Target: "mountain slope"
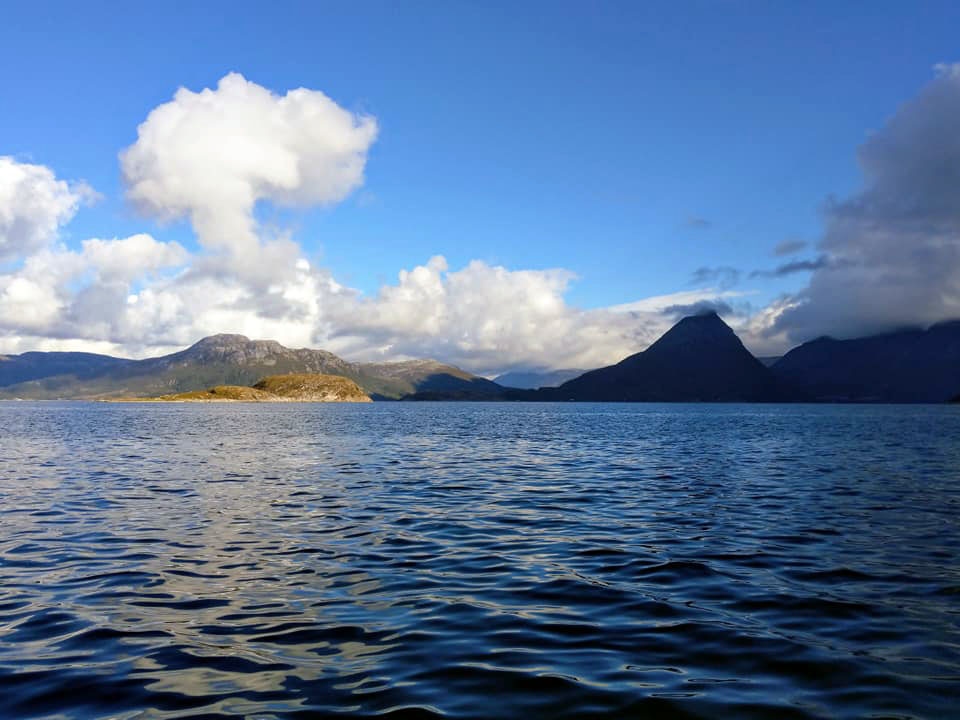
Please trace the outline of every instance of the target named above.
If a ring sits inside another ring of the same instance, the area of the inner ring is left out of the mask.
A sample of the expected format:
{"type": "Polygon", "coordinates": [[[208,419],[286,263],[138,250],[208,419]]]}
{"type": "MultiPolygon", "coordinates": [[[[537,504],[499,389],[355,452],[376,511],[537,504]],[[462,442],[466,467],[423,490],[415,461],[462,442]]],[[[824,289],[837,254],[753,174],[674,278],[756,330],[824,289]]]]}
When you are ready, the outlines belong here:
{"type": "Polygon", "coordinates": [[[594,401],[697,402],[704,401],[751,402],[796,400],[797,395],[784,387],[763,364],[750,354],[730,327],[715,313],[685,317],[646,350],[628,357],[615,365],[591,371],[556,388],[543,390],[536,393],[544,399],[594,401]]]}
{"type": "Polygon", "coordinates": [[[794,384],[816,399],[828,401],[875,402],[943,402],[951,398],[960,386],[960,320],[936,324],[926,330],[910,330],[849,340],[822,338],[808,342],[790,351],[772,367],[773,372],[784,381],[794,384]]]}
{"type": "Polygon", "coordinates": [[[130,362],[130,360],[97,354],[77,352],[28,352],[18,355],[0,355],[0,387],[61,374],[72,374],[78,377],[91,377],[106,370],[115,369],[130,362]]]}
{"type": "MultiPolygon", "coordinates": [[[[26,383],[15,372],[5,373],[5,362],[16,362],[21,356],[10,356],[12,360],[0,362],[0,397],[17,397],[29,399],[88,399],[110,397],[150,397],[199,390],[219,385],[251,386],[265,376],[294,373],[337,375],[351,379],[375,399],[398,399],[425,390],[441,389],[491,394],[502,390],[499,386],[451,366],[428,360],[388,363],[350,363],[331,353],[321,350],[287,348],[274,341],[251,340],[241,335],[215,335],[201,340],[185,350],[165,356],[140,360],[110,359],[93,368],[89,359],[77,365],[48,363],[49,371],[45,376],[37,369],[26,383]]],[[[27,355],[48,355],[42,352],[27,355]]]]}
{"type": "Polygon", "coordinates": [[[522,389],[534,389],[542,387],[556,387],[567,381],[582,375],[587,370],[579,369],[561,369],[559,370],[549,370],[513,371],[505,373],[495,378],[494,382],[504,387],[522,389]]]}

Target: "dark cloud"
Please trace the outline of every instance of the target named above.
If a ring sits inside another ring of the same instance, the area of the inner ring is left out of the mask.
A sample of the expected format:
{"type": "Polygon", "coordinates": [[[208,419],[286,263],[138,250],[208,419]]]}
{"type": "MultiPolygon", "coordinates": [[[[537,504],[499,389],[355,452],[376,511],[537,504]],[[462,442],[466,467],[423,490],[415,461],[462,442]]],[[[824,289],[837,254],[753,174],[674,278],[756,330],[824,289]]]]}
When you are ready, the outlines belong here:
{"type": "Polygon", "coordinates": [[[794,254],[806,248],[807,244],[806,241],[788,239],[779,243],[774,247],[773,252],[774,256],[781,257],[794,254]]]}
{"type": "Polygon", "coordinates": [[[825,209],[825,231],[819,247],[831,260],[813,268],[809,286],[790,300],[773,327],[795,342],[826,334],[845,337],[874,333],[905,326],[928,325],[947,318],[960,317],[960,64],[938,67],[936,76],[917,96],[901,106],[887,123],[859,148],[858,158],[865,178],[861,191],[843,200],[829,199],[825,209]]]}
{"type": "Polygon", "coordinates": [[[701,267],[695,270],[691,275],[690,284],[701,286],[707,284],[717,287],[718,289],[725,290],[738,284],[741,278],[741,273],[738,269],[728,266],[719,266],[717,267],[701,267]]]}
{"type": "Polygon", "coordinates": [[[725,316],[734,314],[734,310],[732,306],[723,300],[702,300],[694,303],[672,305],[663,309],[662,314],[672,317],[677,318],[693,315],[701,315],[714,312],[721,316],[725,316]]]}
{"type": "Polygon", "coordinates": [[[809,272],[823,269],[832,266],[848,265],[848,262],[841,260],[833,260],[826,255],[822,255],[811,260],[798,260],[782,264],[771,270],[756,270],[750,273],[750,278],[763,277],[779,278],[802,272],[809,272]]]}
{"type": "Polygon", "coordinates": [[[703,230],[711,228],[713,226],[713,222],[705,218],[698,216],[690,216],[685,223],[686,228],[703,230]]]}

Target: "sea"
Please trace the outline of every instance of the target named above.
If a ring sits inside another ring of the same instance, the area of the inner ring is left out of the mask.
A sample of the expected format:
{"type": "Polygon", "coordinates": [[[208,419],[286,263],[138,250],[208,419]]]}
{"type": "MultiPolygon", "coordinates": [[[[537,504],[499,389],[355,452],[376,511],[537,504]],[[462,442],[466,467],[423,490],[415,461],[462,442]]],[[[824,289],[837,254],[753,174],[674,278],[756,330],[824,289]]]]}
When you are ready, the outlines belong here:
{"type": "Polygon", "coordinates": [[[5,718],[730,718],[960,718],[960,406],[508,403],[243,404],[148,404],[0,402],[0,717],[5,718]]]}

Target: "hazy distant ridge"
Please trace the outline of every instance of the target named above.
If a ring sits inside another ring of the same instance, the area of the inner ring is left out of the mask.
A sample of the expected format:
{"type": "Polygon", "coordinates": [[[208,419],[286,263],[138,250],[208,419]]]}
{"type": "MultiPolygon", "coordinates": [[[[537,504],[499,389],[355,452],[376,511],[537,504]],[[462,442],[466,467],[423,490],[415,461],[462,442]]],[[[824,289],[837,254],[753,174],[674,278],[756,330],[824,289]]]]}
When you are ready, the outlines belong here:
{"type": "Polygon", "coordinates": [[[586,369],[561,369],[559,370],[545,370],[513,371],[505,373],[494,378],[494,382],[505,387],[521,389],[536,389],[542,387],[555,387],[586,372],[586,369]]]}

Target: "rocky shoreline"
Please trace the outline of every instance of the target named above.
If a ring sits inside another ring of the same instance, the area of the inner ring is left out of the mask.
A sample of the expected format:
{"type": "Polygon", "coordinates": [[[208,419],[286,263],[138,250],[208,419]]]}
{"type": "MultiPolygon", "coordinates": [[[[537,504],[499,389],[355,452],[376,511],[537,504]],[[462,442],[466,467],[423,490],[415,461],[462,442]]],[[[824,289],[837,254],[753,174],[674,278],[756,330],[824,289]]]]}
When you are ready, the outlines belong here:
{"type": "Polygon", "coordinates": [[[341,376],[321,374],[284,374],[265,377],[252,386],[219,385],[208,389],[151,397],[128,397],[107,399],[108,402],[191,402],[220,403],[245,402],[372,402],[371,398],[352,380],[341,376]]]}

